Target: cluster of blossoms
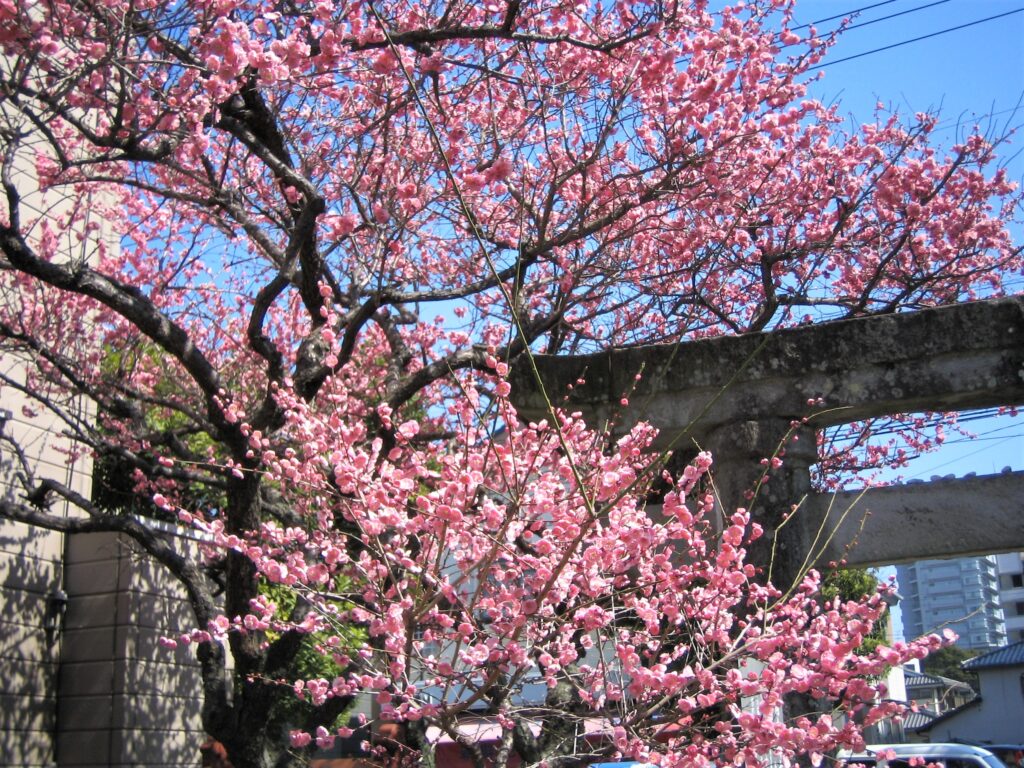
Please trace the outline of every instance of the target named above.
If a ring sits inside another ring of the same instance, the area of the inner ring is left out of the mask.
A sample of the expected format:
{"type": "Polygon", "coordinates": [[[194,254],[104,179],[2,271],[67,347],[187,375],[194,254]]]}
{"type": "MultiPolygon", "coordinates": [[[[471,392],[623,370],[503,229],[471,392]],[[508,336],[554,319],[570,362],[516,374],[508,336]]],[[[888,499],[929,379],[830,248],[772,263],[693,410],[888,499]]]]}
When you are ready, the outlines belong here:
{"type": "MultiPolygon", "coordinates": [[[[299,622],[261,595],[243,615],[219,618],[185,638],[202,641],[237,633],[298,631],[316,638],[318,650],[339,665],[335,677],[288,681],[300,698],[318,706],[332,698],[373,698],[383,721],[414,721],[458,736],[458,717],[476,704],[496,702],[494,720],[505,733],[543,721],[545,704],[558,690],[570,690],[574,705],[556,717],[595,722],[588,750],[668,766],[752,763],[863,746],[862,728],[902,712],[886,697],[885,671],[933,650],[944,642],[936,636],[864,650],[862,644],[885,613],[887,586],[859,601],[822,600],[814,570],[786,593],[770,585],[747,559],[746,545],[762,533],[743,508],[721,520],[706,482],[713,457],[703,452],[677,478],[661,477],[667,488],[656,504],[646,504],[657,457],[649,451],[655,432],[643,424],[606,450],[607,437],[590,430],[577,415],[558,414],[558,422],[521,425],[508,401],[500,400],[503,430],[499,439],[485,439],[476,414],[466,407],[465,440],[459,453],[401,442],[382,456],[380,441],[353,441],[341,423],[318,422],[300,403],[294,426],[317,434],[299,460],[268,473],[273,482],[301,483],[308,491],[306,515],[317,525],[285,527],[268,522],[246,537],[227,534],[219,523],[201,524],[219,546],[246,553],[268,582],[290,586],[311,606],[299,622]],[[815,704],[794,718],[785,707],[794,695],[815,704]],[[353,647],[342,638],[354,625],[365,629],[365,642],[353,647]]],[[[293,746],[328,745],[351,728],[291,731],[293,746]]]]}

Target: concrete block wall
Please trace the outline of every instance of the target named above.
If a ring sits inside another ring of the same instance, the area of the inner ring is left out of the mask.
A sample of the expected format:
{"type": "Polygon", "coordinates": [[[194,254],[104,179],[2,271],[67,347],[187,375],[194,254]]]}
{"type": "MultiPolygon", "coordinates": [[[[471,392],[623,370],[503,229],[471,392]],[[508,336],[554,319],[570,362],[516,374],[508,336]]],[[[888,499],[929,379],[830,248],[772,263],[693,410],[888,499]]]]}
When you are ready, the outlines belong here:
{"type": "MultiPolygon", "coordinates": [[[[63,587],[63,535],[11,522],[0,522],[0,764],[30,768],[53,765],[57,714],[56,697],[62,639],[59,632],[47,632],[43,626],[49,598],[63,587]]],[[[86,456],[72,457],[67,450],[74,445],[64,433],[68,425],[21,392],[33,363],[13,344],[0,350],[0,409],[4,441],[0,441],[0,497],[20,503],[24,490],[17,475],[26,469],[9,441],[17,445],[34,479],[51,478],[88,497],[91,486],[91,462],[86,456]]],[[[14,158],[12,178],[22,198],[23,220],[29,224],[39,211],[54,222],[69,211],[73,201],[57,190],[39,191],[31,143],[42,146],[42,138],[26,139],[14,158]]],[[[24,301],[35,301],[35,294],[4,280],[0,286],[0,302],[16,317],[28,317],[33,324],[60,320],[60,313],[44,317],[24,311],[24,301]]],[[[88,260],[94,256],[96,237],[110,237],[104,225],[96,236],[79,237],[81,230],[70,226],[61,235],[61,250],[68,260],[88,260]]],[[[78,415],[88,414],[88,407],[81,399],[48,392],[65,412],[78,415]]],[[[5,104],[0,104],[0,114],[6,124],[26,129],[25,121],[5,104]]],[[[53,503],[47,511],[57,515],[74,514],[65,503],[53,503]]],[[[0,57],[0,67],[7,67],[7,61],[0,57]]]]}
{"type": "MultiPolygon", "coordinates": [[[[198,766],[200,745],[205,738],[199,722],[201,685],[192,649],[169,651],[159,646],[159,637],[178,634],[194,625],[183,591],[158,565],[138,552],[131,542],[116,534],[63,535],[18,523],[0,520],[0,765],[39,768],[54,766],[198,766]],[[69,597],[61,631],[44,629],[56,593],[62,589],[69,597]]],[[[83,456],[69,462],[69,442],[62,432],[62,425],[43,413],[36,415],[16,387],[0,386],[0,406],[5,412],[3,435],[16,441],[37,480],[46,477],[60,481],[87,498],[91,492],[91,462],[83,456]]],[[[18,476],[24,469],[8,444],[0,443],[0,496],[21,504],[24,491],[18,476]]],[[[23,378],[26,365],[15,355],[0,357],[0,372],[16,382],[23,378]]],[[[82,514],[56,502],[47,511],[59,515],[82,514]]],[[[182,538],[179,546],[196,551],[196,542],[182,538]]]]}
{"type": "MultiPolygon", "coordinates": [[[[201,687],[197,665],[190,647],[168,650],[159,645],[159,637],[177,635],[195,624],[179,587],[129,540],[116,534],[92,534],[72,537],[67,546],[66,581],[69,599],[60,669],[57,756],[60,767],[106,766],[155,768],[197,765],[204,736],[200,723],[201,687]]],[[[183,546],[195,546],[193,541],[182,540],[183,546]]]]}
{"type": "Polygon", "coordinates": [[[58,637],[45,631],[43,626],[48,594],[60,586],[60,536],[12,522],[0,522],[0,765],[34,768],[53,765],[53,738],[55,726],[57,666],[60,646],[58,637]]]}
{"type": "MultiPolygon", "coordinates": [[[[201,687],[192,649],[169,651],[159,646],[158,639],[193,627],[194,620],[179,586],[153,561],[139,553],[131,542],[116,534],[63,535],[18,523],[0,520],[0,765],[39,768],[54,766],[198,766],[200,745],[204,739],[199,720],[201,687]],[[53,596],[61,589],[69,596],[62,631],[47,631],[44,627],[53,596]]],[[[13,386],[0,387],[0,407],[10,414],[3,425],[4,436],[16,439],[36,478],[53,477],[87,498],[91,492],[91,464],[85,457],[68,462],[67,443],[60,424],[23,408],[31,405],[13,386]]],[[[23,469],[9,446],[0,443],[0,496],[22,503],[18,473],[23,469]]],[[[0,371],[17,382],[24,373],[24,363],[13,354],[0,358],[0,371]]],[[[48,511],[58,515],[82,514],[56,502],[48,511]]],[[[196,551],[196,542],[182,538],[179,546],[196,551]]]]}

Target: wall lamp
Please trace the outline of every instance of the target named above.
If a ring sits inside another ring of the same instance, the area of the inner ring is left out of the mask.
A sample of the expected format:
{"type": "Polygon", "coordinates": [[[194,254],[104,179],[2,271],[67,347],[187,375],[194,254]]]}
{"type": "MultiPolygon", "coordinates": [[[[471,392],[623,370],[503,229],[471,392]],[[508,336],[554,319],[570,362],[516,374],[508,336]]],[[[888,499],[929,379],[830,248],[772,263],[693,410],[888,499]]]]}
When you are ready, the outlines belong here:
{"type": "Polygon", "coordinates": [[[58,633],[62,631],[69,598],[67,593],[62,589],[51,590],[46,599],[46,605],[43,620],[43,628],[52,643],[58,633]]]}

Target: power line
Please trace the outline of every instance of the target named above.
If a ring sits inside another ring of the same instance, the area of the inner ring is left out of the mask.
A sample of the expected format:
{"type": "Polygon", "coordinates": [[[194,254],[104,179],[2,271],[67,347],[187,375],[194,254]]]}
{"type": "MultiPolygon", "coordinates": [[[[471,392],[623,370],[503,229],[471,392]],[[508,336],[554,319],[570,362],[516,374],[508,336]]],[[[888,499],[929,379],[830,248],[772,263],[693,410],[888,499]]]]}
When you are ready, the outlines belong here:
{"type": "MultiPolygon", "coordinates": [[[[871,438],[885,437],[920,428],[933,428],[940,425],[946,426],[947,422],[942,414],[936,414],[924,420],[919,426],[907,421],[894,419],[871,430],[871,438]]],[[[1009,419],[1016,418],[1006,413],[999,407],[960,412],[955,422],[948,425],[954,429],[960,425],[976,421],[991,419],[1004,416],[1009,419]]],[[[840,434],[842,427],[836,427],[836,443],[842,443],[852,441],[856,436],[848,436],[840,434]]],[[[1012,423],[980,434],[985,435],[998,431],[1019,426],[1018,422],[1012,423]]]]}
{"type": "Polygon", "coordinates": [[[949,2],[951,0],[936,0],[930,3],[895,13],[851,25],[843,29],[843,33],[856,29],[868,26],[875,23],[888,20],[949,2]]]}
{"type": "MultiPolygon", "coordinates": [[[[895,13],[861,22],[842,28],[843,33],[856,29],[868,26],[880,22],[885,21],[912,13],[950,2],[950,0],[936,0],[926,4],[895,13]]],[[[796,27],[792,27],[793,30],[807,27],[837,18],[842,18],[876,6],[866,6],[866,7],[853,10],[841,15],[827,18],[796,27]]],[[[877,5],[883,5],[896,0],[887,0],[887,3],[880,3],[877,5]]],[[[798,43],[794,43],[783,47],[790,47],[798,43]]]]}
{"type": "Polygon", "coordinates": [[[1008,442],[1020,436],[1009,436],[997,441],[993,445],[983,446],[976,450],[962,455],[954,459],[941,463],[907,476],[909,478],[918,478],[927,474],[934,474],[937,470],[962,461],[964,459],[969,458],[998,446],[1005,442],[1008,442]]]}
{"type": "Polygon", "coordinates": [[[837,19],[843,18],[874,8],[890,4],[900,0],[883,0],[883,2],[879,2],[851,10],[840,14],[817,20],[791,28],[794,31],[837,19]]]}
{"type": "Polygon", "coordinates": [[[996,435],[997,432],[1004,432],[1012,427],[1019,427],[1019,425],[1009,425],[1009,426],[988,432],[982,433],[975,437],[963,437],[944,441],[941,446],[971,443],[978,443],[998,441],[1000,444],[1009,441],[1024,438],[1024,432],[1020,432],[1011,434],[1000,434],[996,435]]]}
{"type": "Polygon", "coordinates": [[[1019,13],[1024,12],[1024,6],[1013,10],[938,31],[892,44],[842,58],[808,67],[805,71],[811,71],[836,64],[864,57],[870,55],[939,36],[951,32],[956,31],[1019,13]]]}

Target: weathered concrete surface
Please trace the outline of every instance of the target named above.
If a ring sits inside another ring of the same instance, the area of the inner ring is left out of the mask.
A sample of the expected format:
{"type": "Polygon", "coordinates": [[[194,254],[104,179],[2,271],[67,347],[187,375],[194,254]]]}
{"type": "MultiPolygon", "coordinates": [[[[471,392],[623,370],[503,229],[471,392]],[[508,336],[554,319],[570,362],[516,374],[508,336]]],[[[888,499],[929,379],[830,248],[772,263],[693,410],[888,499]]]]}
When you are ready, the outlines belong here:
{"type": "MultiPolygon", "coordinates": [[[[721,425],[766,419],[800,419],[813,413],[812,425],[823,427],[894,413],[927,410],[958,410],[1024,403],[1024,298],[1016,297],[923,310],[911,313],[867,317],[777,331],[695,341],[682,344],[632,348],[579,357],[537,356],[536,363],[552,401],[600,423],[615,414],[624,429],[644,419],[661,428],[663,447],[684,433],[684,442],[704,437],[721,425]],[[621,414],[618,401],[630,391],[630,406],[621,414]],[[809,408],[808,399],[822,397],[824,408],[809,408]]],[[[513,370],[513,396],[522,416],[531,419],[545,418],[544,403],[527,365],[521,364],[513,370]]]]}
{"type": "Polygon", "coordinates": [[[998,475],[978,476],[867,489],[864,493],[815,494],[796,512],[808,522],[803,526],[825,531],[815,550],[818,562],[846,560],[850,565],[871,566],[927,559],[981,555],[1024,550],[1024,472],[1005,472],[998,475]]]}
{"type": "MultiPolygon", "coordinates": [[[[1024,404],[1024,296],[891,315],[862,318],[777,331],[667,345],[633,348],[580,357],[537,356],[536,364],[551,401],[568,410],[579,410],[595,426],[613,418],[620,431],[647,420],[661,430],[659,448],[673,448],[685,455],[700,447],[714,453],[713,482],[723,512],[746,506],[767,534],[751,548],[750,561],[768,570],[777,585],[789,585],[811,561],[841,560],[846,545],[858,535],[863,510],[873,509],[851,562],[877,563],[1024,548],[1024,521],[1012,499],[1024,496],[1019,478],[971,481],[870,491],[842,521],[836,512],[850,508],[854,497],[832,499],[833,516],[823,520],[830,502],[810,494],[810,466],[816,462],[815,429],[886,415],[926,410],[949,411],[1024,404]],[[785,447],[784,464],[765,479],[760,462],[785,447]],[[805,507],[788,525],[781,524],[802,499],[805,507]],[[628,393],[630,404],[624,409],[617,404],[628,393]],[[824,405],[808,405],[820,397],[824,405]]],[[[513,396],[523,418],[546,418],[545,401],[527,363],[513,370],[513,396]]]]}

